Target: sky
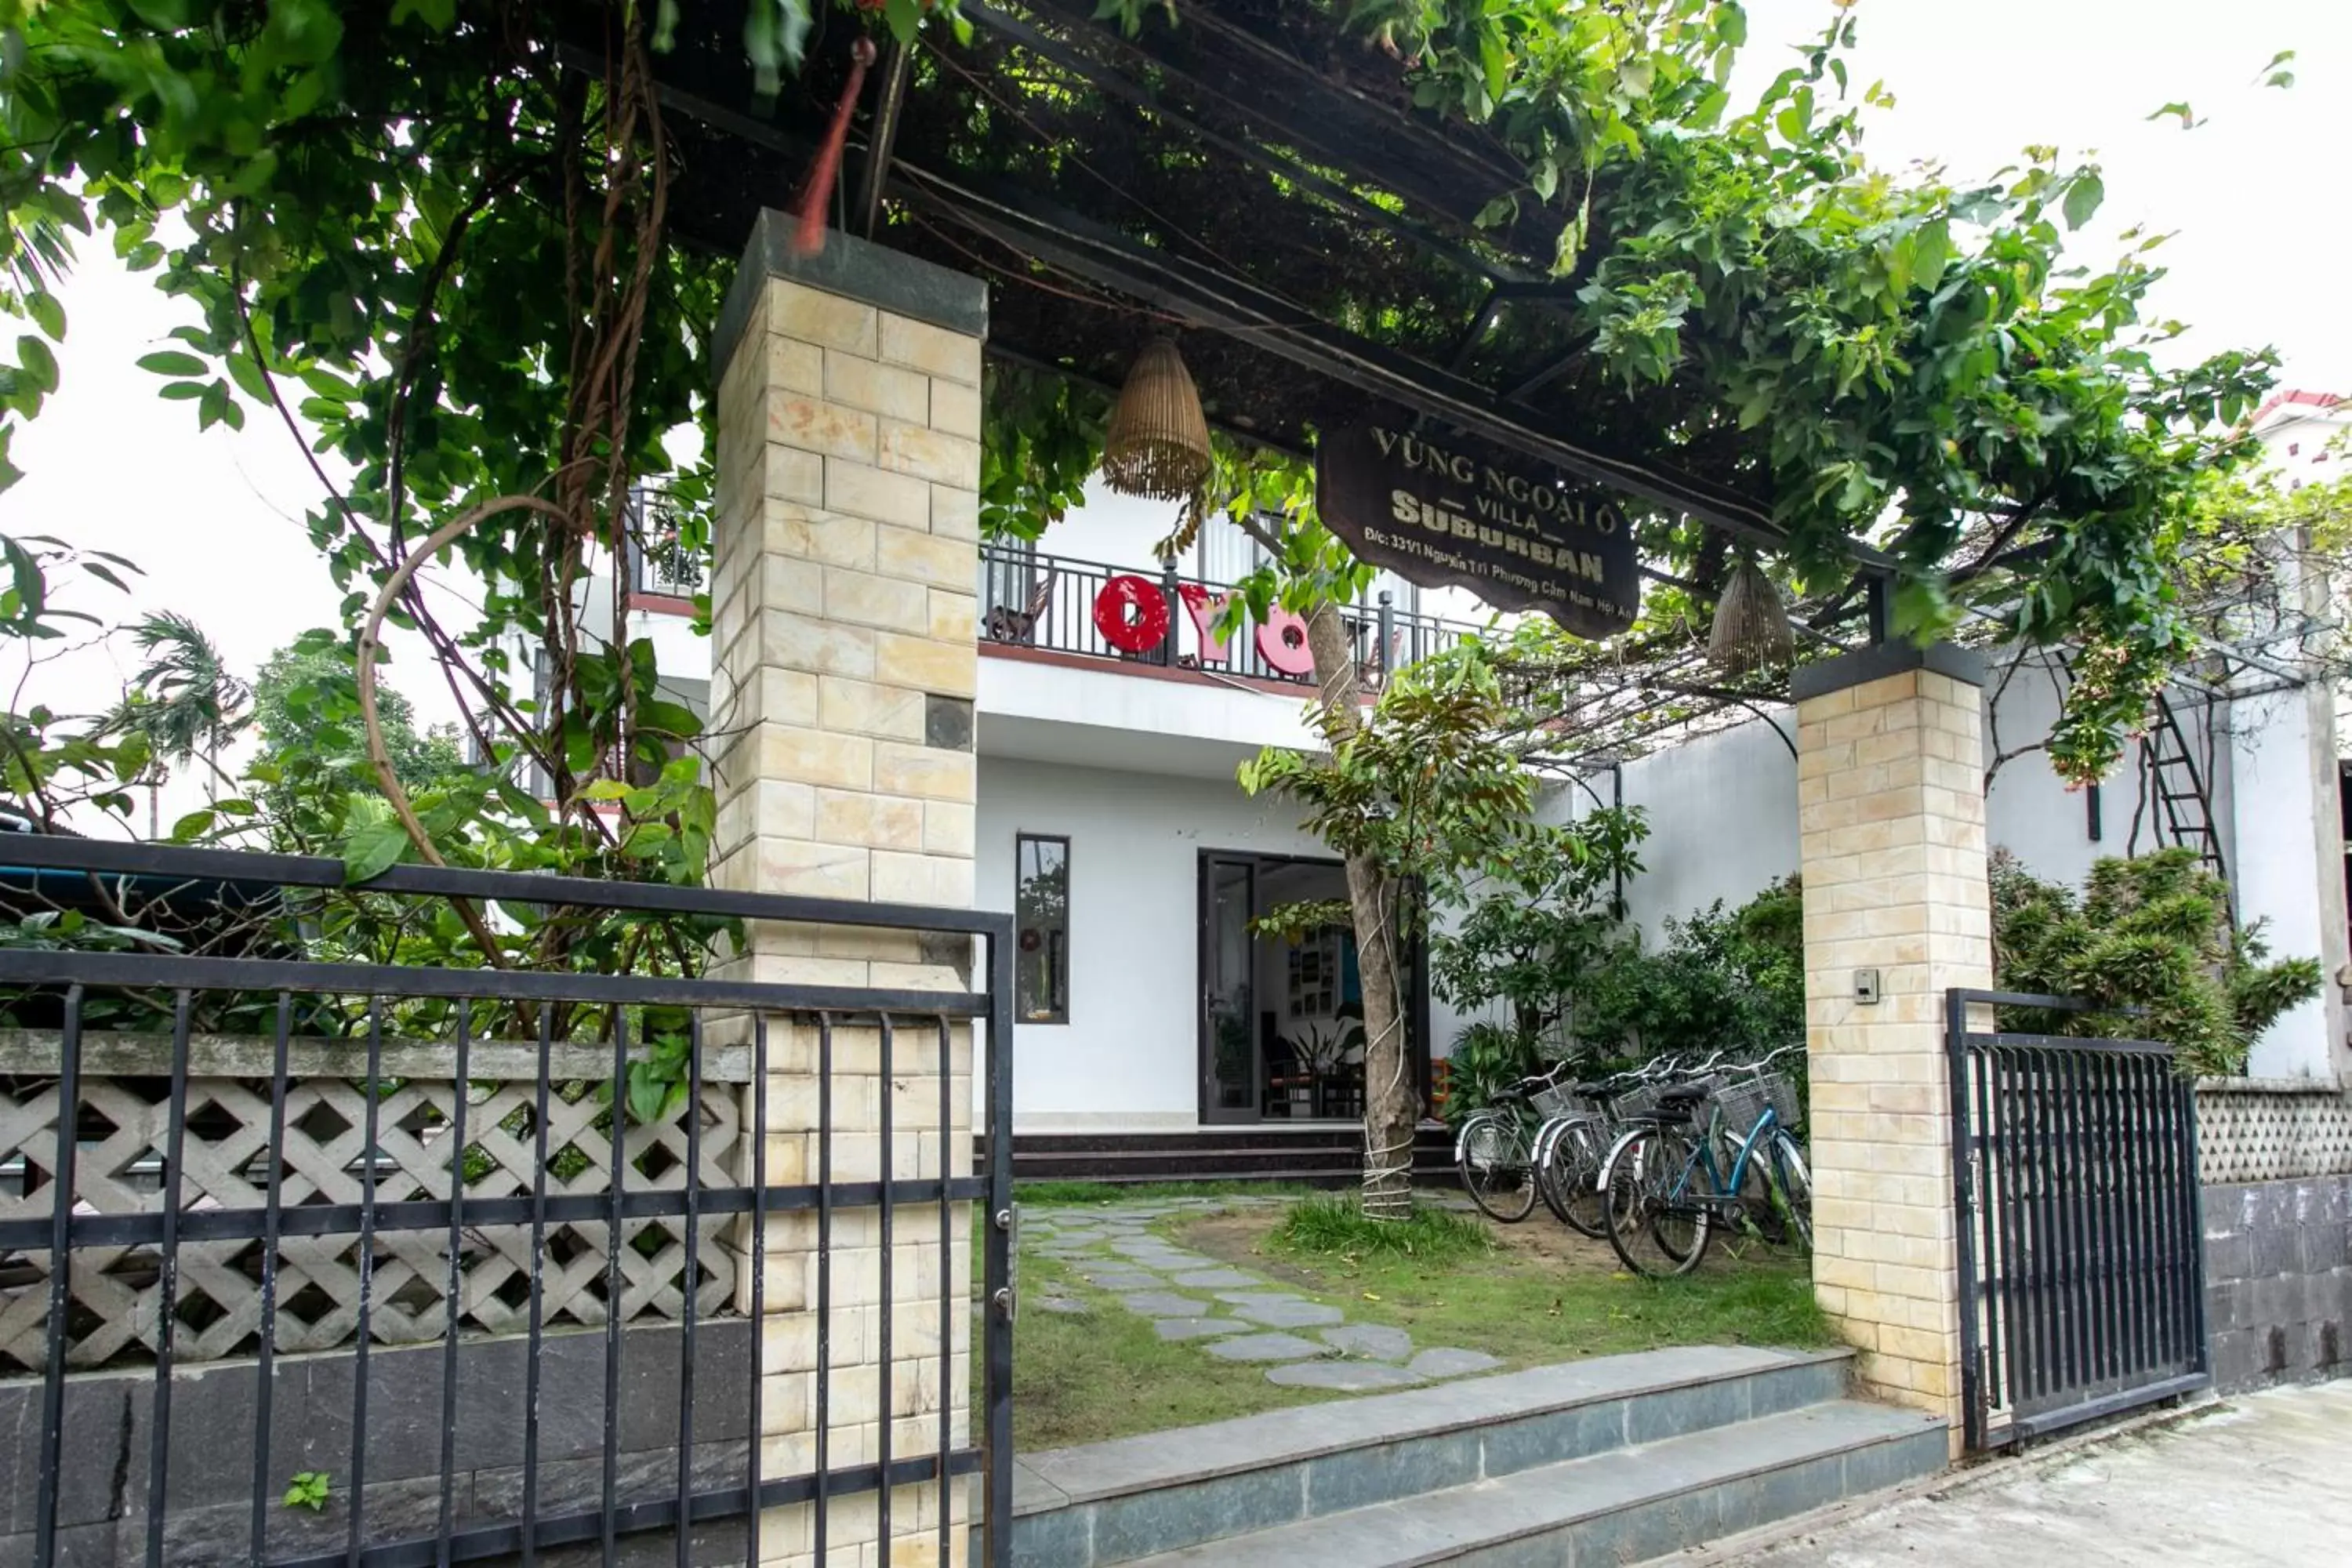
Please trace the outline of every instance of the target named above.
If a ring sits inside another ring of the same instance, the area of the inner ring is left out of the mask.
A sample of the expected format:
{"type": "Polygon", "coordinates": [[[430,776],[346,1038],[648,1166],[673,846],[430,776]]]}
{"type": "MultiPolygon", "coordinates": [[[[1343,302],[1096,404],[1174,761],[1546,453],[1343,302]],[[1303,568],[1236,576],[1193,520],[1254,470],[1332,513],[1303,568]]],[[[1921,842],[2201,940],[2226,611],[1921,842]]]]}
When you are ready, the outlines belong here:
{"type": "MultiPolygon", "coordinates": [[[[2285,385],[2352,392],[2352,315],[2338,300],[2351,226],[2341,195],[2342,106],[2352,100],[2352,0],[2242,0],[2223,8],[2198,0],[1859,0],[1853,87],[1881,79],[1897,101],[1868,117],[1867,152],[1884,168],[1937,159],[1957,178],[1991,174],[2035,142],[2102,164],[2107,205],[2080,238],[2082,260],[2107,263],[2130,225],[2169,234],[2157,308],[2194,326],[2186,349],[2275,345],[2286,357],[2285,385]],[[2282,49],[2297,50],[2292,90],[2257,86],[2263,65],[2282,49]],[[2147,115],[2182,100],[2205,121],[2193,132],[2147,115]]],[[[166,607],[195,616],[244,673],[306,628],[334,623],[338,596],[299,525],[320,489],[299,447],[279,424],[254,416],[244,431],[197,433],[192,405],[158,399],[159,380],[132,363],[189,317],[144,277],[122,273],[103,243],[93,245],[63,291],[69,322],[61,387],[39,419],[17,436],[13,455],[28,477],[0,499],[0,532],[48,534],[126,554],[145,570],[129,596],[83,590],[80,605],[112,620],[166,607]]],[[[1750,38],[1736,85],[1750,96],[1828,21],[1830,0],[1749,0],[1750,38]]],[[[137,658],[119,642],[80,649],[37,672],[29,695],[64,711],[103,707],[115,699],[137,658]]],[[[395,647],[391,678],[431,721],[450,711],[414,647],[395,647]]],[[[14,686],[19,670],[0,649],[0,680],[14,686]]]]}

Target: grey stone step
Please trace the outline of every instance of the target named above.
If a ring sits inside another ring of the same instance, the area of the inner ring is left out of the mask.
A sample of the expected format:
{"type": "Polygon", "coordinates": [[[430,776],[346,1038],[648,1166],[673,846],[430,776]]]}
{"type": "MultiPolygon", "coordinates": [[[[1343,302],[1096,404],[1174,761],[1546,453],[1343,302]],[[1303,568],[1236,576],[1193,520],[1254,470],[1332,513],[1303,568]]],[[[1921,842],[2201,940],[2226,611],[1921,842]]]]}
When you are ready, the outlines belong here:
{"type": "Polygon", "coordinates": [[[1591,1360],[1276,1411],[1238,1419],[1016,1458],[1013,1554],[1018,1568],[1100,1568],[1231,1536],[1839,1400],[1844,1393],[1851,1352],[1796,1352],[1741,1347],[1690,1347],[1591,1360]]]}
{"type": "Polygon", "coordinates": [[[1572,1564],[1633,1564],[1938,1471],[1947,1460],[1945,1425],[1922,1414],[1841,1400],[1332,1514],[1134,1561],[1137,1568],[1416,1568],[1443,1563],[1490,1568],[1569,1568],[1572,1564]]]}

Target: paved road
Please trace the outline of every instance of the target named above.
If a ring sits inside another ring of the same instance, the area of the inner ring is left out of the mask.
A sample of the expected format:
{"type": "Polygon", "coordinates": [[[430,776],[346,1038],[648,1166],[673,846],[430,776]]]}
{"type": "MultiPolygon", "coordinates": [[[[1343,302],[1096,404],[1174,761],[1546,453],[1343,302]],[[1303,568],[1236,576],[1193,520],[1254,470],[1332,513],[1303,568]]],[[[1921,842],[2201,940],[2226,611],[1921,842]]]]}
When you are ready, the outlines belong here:
{"type": "Polygon", "coordinates": [[[2242,1396],[2186,1420],[2045,1458],[2011,1461],[1932,1496],[1914,1497],[1758,1550],[1707,1554],[1706,1561],[1760,1568],[2112,1568],[2116,1565],[2195,1564],[2200,1568],[2336,1568],[2352,1560],[2352,1383],[2337,1383],[2242,1396]]]}

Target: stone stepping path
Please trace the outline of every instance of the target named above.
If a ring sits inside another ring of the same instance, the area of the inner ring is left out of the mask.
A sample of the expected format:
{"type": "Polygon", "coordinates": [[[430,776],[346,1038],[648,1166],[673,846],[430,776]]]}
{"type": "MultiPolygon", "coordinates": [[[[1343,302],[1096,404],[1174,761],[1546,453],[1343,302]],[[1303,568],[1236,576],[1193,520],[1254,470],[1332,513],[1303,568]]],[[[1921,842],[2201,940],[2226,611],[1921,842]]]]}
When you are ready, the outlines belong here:
{"type": "Polygon", "coordinates": [[[1289,1329],[1338,1325],[1344,1321],[1344,1315],[1339,1309],[1311,1302],[1301,1298],[1273,1296],[1234,1306],[1234,1315],[1250,1321],[1277,1328],[1289,1329]]]}
{"type": "Polygon", "coordinates": [[[1325,1342],[1347,1353],[1381,1361],[1402,1363],[1412,1356],[1413,1349],[1410,1336],[1405,1331],[1383,1325],[1349,1325],[1325,1330],[1321,1336],[1325,1342]]]}
{"type": "Polygon", "coordinates": [[[1164,1342],[1174,1342],[1233,1335],[1247,1331],[1249,1326],[1233,1320],[1193,1317],[1158,1320],[1154,1326],[1159,1337],[1164,1342]]]}
{"type": "Polygon", "coordinates": [[[1503,1363],[1482,1352],[1451,1347],[1417,1347],[1406,1331],[1385,1325],[1348,1322],[1342,1308],[1315,1301],[1254,1274],[1186,1249],[1144,1228],[1160,1220],[1222,1208],[1276,1205],[1286,1199],[1242,1197],[1187,1198],[1104,1207],[1024,1210],[1019,1231],[1022,1247],[1066,1265],[1108,1299],[1100,1303],[1076,1300],[1060,1288],[1046,1292],[1037,1304],[1045,1310],[1080,1315],[1107,1304],[1151,1319],[1162,1342],[1195,1344],[1206,1356],[1231,1363],[1265,1365],[1267,1380],[1279,1385],[1348,1393],[1393,1389],[1496,1370],[1503,1363]],[[1209,1292],[1213,1301],[1179,1291],[1209,1292]]]}
{"type": "Polygon", "coordinates": [[[1262,1333],[1219,1340],[1204,1347],[1209,1354],[1223,1360],[1244,1362],[1290,1362],[1324,1355],[1328,1352],[1314,1342],[1286,1333],[1262,1333]]]}
{"type": "Polygon", "coordinates": [[[1364,1392],[1413,1386],[1426,1381],[1404,1368],[1371,1362],[1317,1361],[1275,1366],[1266,1373],[1268,1380],[1278,1384],[1346,1392],[1364,1392]]]}
{"type": "Polygon", "coordinates": [[[1225,1289],[1248,1287],[1263,1283],[1251,1276],[1231,1268],[1220,1268],[1177,1274],[1173,1282],[1181,1288],[1202,1289],[1225,1289]]]}

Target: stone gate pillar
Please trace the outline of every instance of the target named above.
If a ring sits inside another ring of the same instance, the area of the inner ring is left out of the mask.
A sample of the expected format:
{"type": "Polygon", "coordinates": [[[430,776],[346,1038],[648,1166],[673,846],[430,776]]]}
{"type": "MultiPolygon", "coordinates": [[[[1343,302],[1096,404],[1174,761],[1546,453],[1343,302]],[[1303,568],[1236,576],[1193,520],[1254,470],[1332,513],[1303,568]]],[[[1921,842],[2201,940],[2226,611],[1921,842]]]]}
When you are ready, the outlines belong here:
{"type": "Polygon", "coordinates": [[[1951,1417],[1958,1442],[1960,1336],[1948,1067],[1943,1023],[1946,989],[1991,985],[1991,943],[1982,760],[1980,662],[1948,644],[1924,648],[1883,647],[1797,670],[1801,826],[1818,1300],[1860,1352],[1859,1375],[1878,1394],[1951,1417]]]}
{"type": "MultiPolygon", "coordinates": [[[[977,499],[984,283],[835,232],[815,258],[790,253],[791,218],[763,212],[721,316],[713,350],[719,371],[711,709],[719,809],[711,879],[722,888],[880,902],[969,908],[973,897],[977,499]]],[[[943,1258],[936,1202],[894,1205],[888,1303],[883,1302],[880,1209],[835,1206],[831,1230],[828,1322],[818,1323],[817,1215],[772,1215],[766,1235],[762,1470],[770,1478],[813,1472],[821,1422],[831,1470],[877,1463],[887,1421],[893,1461],[937,1455],[943,1419],[954,1446],[969,1441],[970,1205],[958,1205],[943,1258]],[[827,1389],[820,1408],[815,1378],[820,1341],[828,1347],[827,1389]],[[943,1369],[940,1338],[943,1269],[950,1338],[943,1369]]],[[[831,1039],[831,1179],[839,1184],[878,1180],[886,1103],[895,1179],[971,1173],[971,1032],[959,1025],[950,1038],[944,1129],[938,1027],[902,1020],[888,1046],[874,1027],[835,1029],[831,1039]]],[[[731,973],[761,982],[961,991],[969,988],[971,944],[904,931],[755,923],[731,973]]],[[[783,1185],[818,1179],[819,1037],[813,1026],[776,1018],[770,1025],[768,1182],[783,1185]]],[[[948,1568],[939,1559],[939,1488],[930,1481],[892,1494],[887,1552],[881,1550],[875,1493],[835,1496],[827,1513],[824,1563],[948,1568]]],[[[764,1561],[815,1564],[813,1509],[774,1509],[761,1522],[764,1561]]],[[[965,1561],[969,1489],[954,1487],[949,1563],[965,1561]]]]}

